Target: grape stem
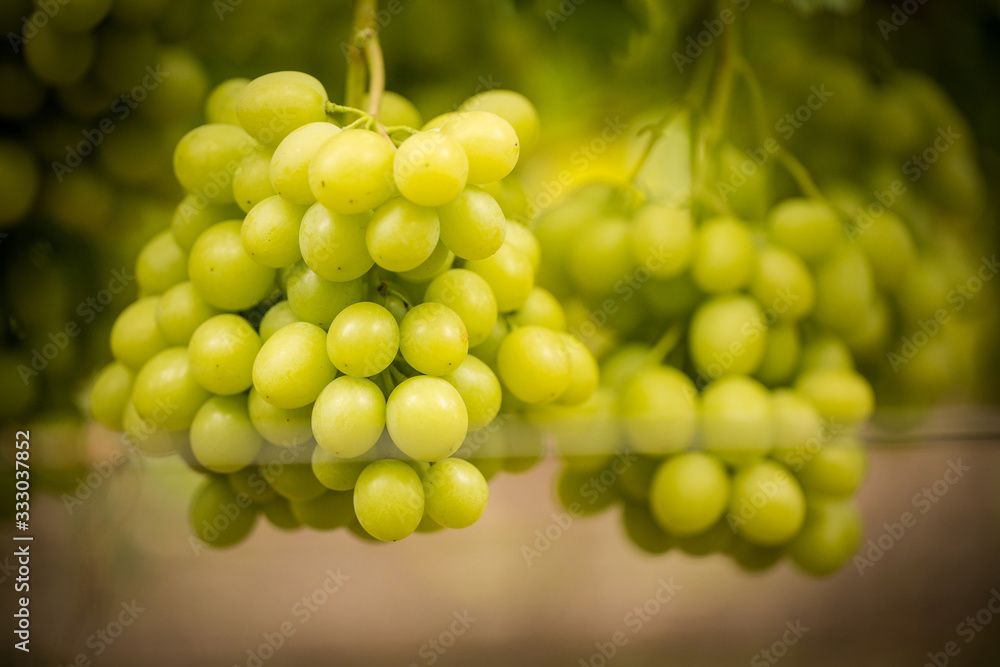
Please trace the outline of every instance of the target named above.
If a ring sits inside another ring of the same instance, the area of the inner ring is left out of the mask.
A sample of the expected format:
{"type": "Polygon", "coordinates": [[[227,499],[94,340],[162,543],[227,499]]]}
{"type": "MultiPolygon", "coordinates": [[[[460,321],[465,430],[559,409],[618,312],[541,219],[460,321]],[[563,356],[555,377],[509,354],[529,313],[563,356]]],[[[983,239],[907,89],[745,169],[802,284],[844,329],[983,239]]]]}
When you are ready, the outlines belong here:
{"type": "Polygon", "coordinates": [[[646,357],[649,364],[654,365],[658,365],[662,363],[665,358],[676,346],[682,336],[683,330],[680,323],[676,323],[666,331],[653,348],[651,348],[646,357]]]}
{"type": "Polygon", "coordinates": [[[346,81],[345,100],[347,107],[353,111],[361,107],[365,92],[365,79],[367,73],[368,83],[368,95],[367,114],[376,128],[387,140],[391,140],[385,130],[378,122],[378,115],[385,86],[385,73],[384,58],[380,43],[376,21],[377,11],[377,0],[356,0],[351,31],[352,43],[347,55],[348,65],[346,81]]]}

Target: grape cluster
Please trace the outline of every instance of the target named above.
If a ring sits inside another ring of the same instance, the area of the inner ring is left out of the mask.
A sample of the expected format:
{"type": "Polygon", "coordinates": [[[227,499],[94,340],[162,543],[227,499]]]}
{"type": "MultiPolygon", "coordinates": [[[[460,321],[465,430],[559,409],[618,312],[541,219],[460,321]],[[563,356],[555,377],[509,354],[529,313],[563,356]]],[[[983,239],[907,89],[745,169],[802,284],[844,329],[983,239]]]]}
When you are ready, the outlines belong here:
{"type": "Polygon", "coordinates": [[[248,534],[258,508],[278,527],[304,524],[321,530],[345,526],[384,541],[397,541],[420,529],[468,527],[480,517],[488,499],[487,480],[505,455],[497,438],[506,389],[509,413],[523,403],[583,403],[597,386],[597,363],[583,345],[566,333],[561,305],[533,283],[539,248],[529,229],[509,220],[491,192],[511,189],[498,184],[538,138],[538,117],[531,104],[516,92],[494,90],[469,99],[461,109],[421,125],[420,113],[403,97],[386,92],[377,118],[330,102],[321,82],[301,72],[276,72],[253,79],[224,81],[207,98],[207,124],[188,132],[177,144],[172,164],[186,193],[168,228],[155,235],[140,252],[135,269],[142,297],[121,314],[109,335],[114,361],[99,374],[91,393],[91,411],[101,424],[125,431],[139,449],[154,456],[180,452],[211,477],[192,501],[194,531],[210,545],[232,544],[248,534]],[[233,504],[246,510],[218,527],[225,507],[233,504]]]}

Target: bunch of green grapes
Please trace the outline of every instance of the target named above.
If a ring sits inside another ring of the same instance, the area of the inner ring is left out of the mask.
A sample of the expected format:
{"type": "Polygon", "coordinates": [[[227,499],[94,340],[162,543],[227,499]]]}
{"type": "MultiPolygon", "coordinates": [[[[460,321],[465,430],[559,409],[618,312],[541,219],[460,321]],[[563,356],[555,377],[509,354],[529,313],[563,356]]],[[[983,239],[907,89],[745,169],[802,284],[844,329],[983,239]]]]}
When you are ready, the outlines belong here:
{"type": "Polygon", "coordinates": [[[523,404],[584,402],[597,385],[597,362],[577,340],[558,329],[565,318],[557,301],[533,286],[538,246],[528,228],[508,220],[491,191],[502,195],[513,190],[502,182],[538,138],[538,115],[525,97],[511,91],[493,91],[469,98],[460,110],[422,124],[419,112],[401,96],[385,93],[377,116],[331,103],[319,80],[300,72],[277,72],[253,79],[224,81],[207,99],[206,123],[179,140],[172,165],[186,193],[168,228],[153,237],[139,253],[136,269],[141,298],[121,313],[110,334],[113,361],[97,378],[90,396],[94,418],[110,428],[124,430],[138,449],[153,456],[180,452],[210,478],[192,501],[194,531],[210,545],[234,544],[251,531],[258,508],[280,527],[302,524],[319,529],[348,528],[384,541],[397,541],[420,529],[471,526],[485,510],[488,478],[505,457],[500,427],[523,404]]]}

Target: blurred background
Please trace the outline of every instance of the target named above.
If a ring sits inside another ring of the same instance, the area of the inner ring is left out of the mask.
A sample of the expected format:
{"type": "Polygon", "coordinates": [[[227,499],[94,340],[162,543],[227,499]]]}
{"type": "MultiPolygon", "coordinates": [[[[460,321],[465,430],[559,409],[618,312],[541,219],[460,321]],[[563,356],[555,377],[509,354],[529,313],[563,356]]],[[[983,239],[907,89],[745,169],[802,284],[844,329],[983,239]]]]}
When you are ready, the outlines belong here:
{"type": "MultiPolygon", "coordinates": [[[[134,281],[124,280],[148,239],[167,228],[183,192],[173,176],[171,158],[177,139],[202,122],[208,93],[223,80],[281,70],[309,71],[332,92],[342,90],[352,3],[296,0],[4,0],[0,16],[0,216],[0,482],[13,498],[14,433],[32,430],[32,654],[1,648],[5,664],[433,665],[845,665],[1000,665],[1000,611],[1000,569],[1000,471],[996,284],[975,278],[998,249],[995,184],[1000,168],[1000,93],[991,74],[1000,70],[1000,4],[991,0],[960,3],[734,0],[396,0],[382,3],[379,21],[389,88],[413,101],[427,120],[485,89],[504,88],[523,92],[539,108],[543,135],[532,159],[519,166],[526,219],[588,181],[620,180],[646,146],[641,130],[701,83],[715,41],[734,17],[763,96],[760,108],[750,86],[734,91],[725,144],[714,168],[724,178],[770,137],[797,157],[816,185],[852,217],[903,183],[891,206],[907,220],[920,257],[877,335],[851,343],[859,366],[876,387],[877,413],[867,432],[871,471],[857,500],[866,524],[860,548],[838,573],[825,578],[808,578],[785,559],[757,573],[754,562],[716,554],[699,558],[676,548],[651,556],[628,542],[617,505],[598,516],[566,519],[555,493],[556,460],[495,478],[487,514],[469,530],[418,535],[392,546],[357,540],[350,532],[283,532],[263,523],[236,549],[215,551],[193,540],[186,509],[199,477],[179,459],[137,458],[115,434],[89,420],[85,396],[96,372],[112,359],[107,340],[113,319],[137,296],[134,281]],[[954,320],[897,373],[884,352],[912,339],[913,326],[945,303],[954,320]],[[957,138],[927,164],[913,162],[947,127],[957,138]]],[[[691,181],[683,123],[665,134],[635,176],[635,184],[667,199],[691,181]]],[[[765,166],[742,187],[732,206],[747,220],[761,219],[770,203],[798,192],[794,173],[765,166]]],[[[14,609],[12,548],[0,553],[5,611],[14,609]]],[[[12,531],[13,500],[0,508],[12,531]]]]}

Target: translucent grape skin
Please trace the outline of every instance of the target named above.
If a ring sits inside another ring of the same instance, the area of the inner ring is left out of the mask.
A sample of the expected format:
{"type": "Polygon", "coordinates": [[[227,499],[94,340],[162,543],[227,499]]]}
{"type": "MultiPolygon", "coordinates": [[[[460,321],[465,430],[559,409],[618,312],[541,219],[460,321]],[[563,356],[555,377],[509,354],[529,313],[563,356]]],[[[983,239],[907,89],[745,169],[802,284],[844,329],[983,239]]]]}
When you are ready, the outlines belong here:
{"type": "Polygon", "coordinates": [[[210,394],[196,382],[191,369],[187,350],[182,347],[170,347],[156,354],[137,372],[133,388],[132,401],[139,418],[152,419],[159,427],[172,430],[188,428],[201,405],[209,398],[210,394]]]}
{"type": "Polygon", "coordinates": [[[534,285],[534,272],[527,256],[506,241],[495,254],[483,260],[470,260],[466,262],[465,268],[477,274],[485,280],[495,297],[499,312],[510,312],[520,309],[529,296],[534,285]]]}
{"type": "Polygon", "coordinates": [[[442,131],[417,132],[405,140],[399,147],[394,157],[393,168],[395,183],[401,194],[410,201],[421,206],[432,207],[441,206],[455,199],[466,185],[469,171],[469,161],[460,144],[442,131]]]}
{"type": "Polygon", "coordinates": [[[507,224],[502,210],[494,198],[483,190],[474,186],[468,186],[461,191],[455,199],[437,208],[440,225],[440,240],[458,257],[471,260],[484,259],[494,254],[502,246],[506,236],[507,224]]]}
{"type": "Polygon", "coordinates": [[[293,313],[299,320],[315,324],[327,330],[338,314],[347,307],[364,299],[368,290],[366,281],[361,278],[346,282],[334,282],[323,279],[306,266],[304,262],[299,262],[289,270],[286,292],[293,313]]]}
{"type": "Polygon", "coordinates": [[[133,370],[137,370],[149,359],[158,352],[167,347],[167,343],[157,325],[156,315],[160,299],[156,297],[146,297],[138,300],[124,309],[113,324],[110,336],[110,345],[113,356],[133,370]]]}
{"type": "Polygon", "coordinates": [[[354,458],[365,453],[377,442],[385,427],[386,417],[386,400],[381,390],[369,379],[343,376],[334,380],[324,388],[315,401],[312,414],[312,430],[317,443],[329,453],[339,458],[354,458]]]}
{"type": "Polygon", "coordinates": [[[796,322],[811,313],[815,302],[815,287],[812,275],[804,262],[792,253],[781,248],[771,247],[760,250],[756,271],[750,285],[750,291],[763,306],[773,313],[778,322],[796,322]]]}
{"type": "Polygon", "coordinates": [[[313,437],[311,425],[311,418],[313,407],[312,403],[298,408],[286,409],[275,407],[262,398],[255,388],[251,388],[248,397],[248,415],[254,427],[263,438],[272,444],[284,447],[293,447],[309,441],[313,437]]]}
{"type": "Polygon", "coordinates": [[[821,261],[842,244],[845,238],[840,221],[836,212],[832,207],[820,201],[801,198],[791,198],[780,202],[767,213],[767,224],[771,239],[776,243],[789,249],[807,262],[814,263],[821,261]]]}
{"type": "Polygon", "coordinates": [[[491,369],[483,362],[474,356],[468,354],[457,369],[442,378],[447,381],[458,391],[468,412],[468,429],[473,432],[490,424],[500,411],[502,398],[502,389],[499,381],[491,369]]]}
{"type": "Polygon", "coordinates": [[[309,182],[309,166],[324,142],[341,132],[340,128],[328,122],[314,122],[302,126],[294,130],[284,138],[275,150],[269,165],[269,173],[271,185],[276,193],[289,202],[300,205],[309,205],[316,201],[309,182]]]}
{"type": "Polygon", "coordinates": [[[371,461],[365,458],[351,460],[341,459],[331,454],[323,447],[315,446],[312,457],[312,470],[317,479],[326,487],[332,490],[347,491],[354,489],[357,481],[363,471],[371,461]]]}
{"type": "Polygon", "coordinates": [[[468,160],[468,182],[472,184],[484,184],[499,181],[508,175],[517,163],[519,152],[518,136],[512,125],[496,114],[486,111],[473,110],[458,113],[442,126],[441,131],[453,139],[460,145],[468,160]]]}
{"type": "Polygon", "coordinates": [[[804,374],[796,381],[796,388],[814,404],[822,416],[834,423],[847,427],[863,422],[873,413],[875,399],[872,387],[864,377],[852,370],[832,369],[817,369],[804,374]]]}
{"type": "Polygon", "coordinates": [[[315,199],[332,211],[343,214],[361,213],[377,207],[389,199],[394,190],[393,173],[393,161],[396,151],[392,143],[378,134],[367,130],[351,129],[335,135],[323,143],[311,161],[308,171],[309,185],[315,199]]]}
{"type": "Polygon", "coordinates": [[[705,449],[715,454],[731,465],[742,466],[755,461],[769,453],[774,443],[773,416],[770,393],[757,381],[742,375],[731,375],[711,383],[702,394],[702,442],[705,449]]]}
{"type": "Polygon", "coordinates": [[[694,254],[696,238],[694,225],[689,211],[659,202],[649,202],[633,215],[631,241],[631,249],[634,260],[640,265],[646,267],[653,276],[660,278],[670,278],[678,275],[687,269],[691,262],[694,254]]]}
{"type": "Polygon", "coordinates": [[[466,269],[451,269],[437,277],[428,285],[423,298],[428,302],[437,302],[449,307],[460,317],[465,325],[468,336],[470,348],[482,344],[489,336],[497,320],[498,312],[496,299],[489,285],[481,276],[466,269]]]}
{"type": "Polygon", "coordinates": [[[321,392],[335,377],[336,371],[326,352],[326,333],[318,326],[304,322],[299,322],[285,326],[270,337],[258,354],[253,366],[253,384],[260,396],[273,406],[286,409],[300,408],[314,402],[321,392]]]}
{"type": "Polygon", "coordinates": [[[791,473],[778,463],[763,460],[739,470],[733,479],[728,518],[730,525],[746,540],[754,545],[766,547],[782,545],[792,539],[802,526],[806,511],[805,499],[802,489],[791,473]]]}
{"type": "Polygon", "coordinates": [[[221,124],[209,124],[193,129],[179,141],[175,149],[173,159],[174,172],[178,180],[186,190],[211,203],[222,204],[234,202],[232,179],[242,159],[255,150],[256,142],[238,126],[221,124]]]}
{"type": "Polygon", "coordinates": [[[435,210],[417,205],[402,197],[397,197],[386,202],[376,209],[365,231],[367,248],[375,263],[389,271],[400,272],[415,269],[432,255],[437,245],[440,235],[440,222],[435,210]]]}
{"type": "Polygon", "coordinates": [[[800,531],[788,545],[787,550],[794,563],[806,573],[816,576],[826,576],[838,570],[850,557],[855,551],[860,543],[864,532],[862,519],[856,507],[849,501],[830,502],[810,499],[804,523],[800,531]]]}
{"type": "Polygon", "coordinates": [[[483,111],[490,112],[499,116],[508,122],[513,128],[518,138],[520,156],[525,157],[531,154],[537,144],[540,133],[540,120],[537,111],[529,100],[524,96],[514,91],[498,89],[494,89],[476,94],[461,105],[460,111],[483,111]]]}
{"type": "Polygon", "coordinates": [[[398,275],[402,280],[413,283],[427,283],[450,269],[456,258],[454,254],[440,239],[431,255],[418,266],[411,270],[399,272],[398,275]]]}
{"type": "Polygon", "coordinates": [[[244,250],[241,235],[241,221],[233,220],[216,224],[200,235],[193,245],[188,260],[188,272],[192,283],[204,301],[221,310],[236,311],[250,308],[267,296],[274,285],[275,270],[255,262],[244,250]]]}
{"type": "Polygon", "coordinates": [[[447,458],[432,465],[424,474],[425,511],[436,522],[444,527],[457,529],[469,527],[478,520],[485,510],[489,495],[487,483],[481,472],[474,465],[461,459],[447,458]]]}
{"type": "Polygon", "coordinates": [[[751,233],[744,224],[737,220],[729,218],[717,218],[704,222],[699,231],[691,271],[696,284],[705,292],[720,293],[738,289],[748,284],[756,267],[756,251],[751,233]]]}
{"type": "Polygon", "coordinates": [[[131,396],[135,373],[121,362],[112,362],[105,366],[98,374],[91,388],[89,396],[89,404],[90,412],[95,420],[107,428],[118,431],[122,430],[122,416],[131,396]]]}
{"type": "Polygon", "coordinates": [[[299,321],[291,307],[290,302],[286,300],[279,302],[267,310],[261,320],[258,331],[263,344],[271,335],[284,326],[291,323],[299,321]]]}
{"type": "Polygon", "coordinates": [[[468,335],[464,324],[459,316],[447,306],[434,302],[427,302],[415,306],[404,316],[399,328],[399,349],[405,360],[416,370],[427,375],[442,376],[457,370],[468,353],[468,335]]]}
{"type": "Polygon", "coordinates": [[[557,399],[557,403],[564,405],[578,405],[588,400],[597,388],[599,381],[599,368],[596,360],[588,348],[571,334],[565,333],[559,333],[569,356],[571,380],[569,386],[557,399]]]}
{"type": "Polygon", "coordinates": [[[729,477],[725,468],[717,457],[703,452],[687,452],[668,458],[657,468],[649,492],[649,502],[654,518],[661,527],[672,535],[681,536],[697,535],[710,529],[722,516],[728,506],[730,489],[729,477]]]}
{"type": "Polygon", "coordinates": [[[327,352],[335,367],[342,373],[355,377],[372,377],[386,369],[396,357],[400,342],[400,330],[396,320],[386,308],[371,302],[361,302],[346,307],[333,321],[327,334],[327,352]]]}
{"type": "Polygon", "coordinates": [[[306,211],[304,207],[290,203],[278,195],[274,195],[261,201],[248,212],[241,225],[241,238],[244,249],[249,256],[262,265],[273,268],[281,268],[296,263],[301,257],[299,242],[300,226],[306,211]]]}
{"type": "Polygon", "coordinates": [[[556,400],[568,389],[572,380],[570,357],[563,341],[556,332],[537,326],[527,326],[511,331],[500,345],[497,360],[500,377],[507,388],[518,398],[528,403],[546,403],[556,400]]]}
{"type": "Polygon", "coordinates": [[[260,337],[247,320],[237,315],[223,314],[211,318],[198,327],[192,336],[188,349],[192,374],[198,383],[214,394],[229,395],[244,392],[252,386],[252,371],[255,359],[261,347],[260,337]]]}
{"type": "Polygon", "coordinates": [[[398,541],[413,533],[423,517],[425,501],[421,479],[412,467],[400,461],[382,460],[369,464],[361,474],[354,488],[354,509],[360,524],[369,534],[382,541],[398,541]]]}
{"type": "Polygon", "coordinates": [[[136,262],[136,280],[141,291],[147,295],[159,295],[173,286],[186,280],[186,253],[178,245],[169,229],[155,236],[146,244],[140,252],[136,262]]]}
{"type": "Polygon", "coordinates": [[[690,324],[689,346],[692,358],[703,379],[710,380],[729,374],[750,374],[757,370],[766,350],[768,329],[763,312],[757,302],[750,297],[739,295],[724,295],[704,302],[695,313],[690,324]]]}
{"type": "Polygon", "coordinates": [[[325,279],[336,282],[345,282],[364,276],[374,263],[366,245],[366,229],[370,217],[367,213],[351,215],[335,213],[318,203],[310,207],[302,218],[298,233],[298,247],[305,262],[315,273],[325,279]]]}
{"type": "Polygon", "coordinates": [[[468,431],[468,412],[458,391],[444,379],[427,376],[417,376],[405,380],[394,388],[386,403],[386,426],[393,441],[402,452],[415,460],[431,462],[449,457],[461,446],[468,431]]]}
{"type": "Polygon", "coordinates": [[[532,290],[522,307],[510,317],[510,321],[518,326],[537,325],[556,331],[564,331],[567,327],[566,316],[561,303],[546,289],[536,286],[532,290]]]}
{"type": "Polygon", "coordinates": [[[200,464],[213,472],[225,474],[235,472],[251,464],[255,459],[262,446],[262,439],[250,420],[247,409],[247,398],[243,395],[229,396],[216,396],[207,400],[198,411],[191,425],[191,451],[200,464]]]}
{"type": "Polygon", "coordinates": [[[197,328],[204,322],[222,312],[203,300],[191,282],[187,281],[173,286],[160,296],[156,311],[156,322],[160,333],[169,345],[186,345],[197,328]]]}
{"type": "Polygon", "coordinates": [[[237,115],[241,126],[258,141],[273,148],[294,130],[309,123],[326,121],[326,106],[328,99],[325,89],[319,81],[305,73],[284,71],[266,74],[251,80],[241,92],[237,101],[237,115]]]}
{"type": "Polygon", "coordinates": [[[195,492],[192,498],[189,516],[192,528],[196,536],[207,545],[218,548],[231,547],[245,540],[253,529],[258,512],[248,497],[237,494],[223,477],[209,477],[195,492]]]}
{"type": "Polygon", "coordinates": [[[637,371],[622,385],[619,396],[619,411],[632,448],[639,453],[654,455],[682,450],[690,444],[694,437],[698,424],[698,396],[694,385],[685,374],[675,368],[655,366],[637,371]]]}
{"type": "Polygon", "coordinates": [[[276,194],[271,184],[269,176],[269,167],[272,156],[272,152],[267,146],[259,145],[243,157],[233,174],[232,183],[234,201],[244,213],[248,212],[260,202],[276,194]]]}

